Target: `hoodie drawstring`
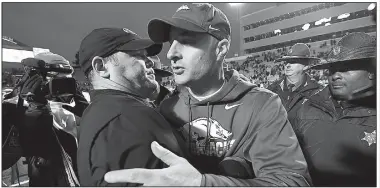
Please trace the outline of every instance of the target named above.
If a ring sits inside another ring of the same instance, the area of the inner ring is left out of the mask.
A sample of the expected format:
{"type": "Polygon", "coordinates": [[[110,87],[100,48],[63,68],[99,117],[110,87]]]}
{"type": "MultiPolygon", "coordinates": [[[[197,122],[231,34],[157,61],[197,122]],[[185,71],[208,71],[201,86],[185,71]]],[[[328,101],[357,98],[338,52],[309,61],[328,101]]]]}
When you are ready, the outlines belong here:
{"type": "Polygon", "coordinates": [[[207,128],[206,137],[205,146],[205,150],[206,152],[209,145],[209,135],[211,126],[210,123],[210,106],[208,101],[207,103],[207,112],[208,110],[207,115],[208,113],[207,118],[207,128]]]}
{"type": "MultiPolygon", "coordinates": [[[[209,151],[210,147],[209,146],[210,143],[209,142],[210,137],[209,135],[211,131],[211,117],[213,109],[213,106],[210,107],[210,102],[207,102],[207,128],[205,144],[204,148],[205,152],[209,151]],[[211,107],[211,111],[210,113],[210,109],[211,107]]],[[[191,97],[189,94],[188,98],[189,112],[189,120],[188,137],[188,141],[189,153],[191,153],[191,145],[192,137],[191,132],[193,124],[192,123],[193,118],[192,115],[192,108],[191,101],[191,97]]]]}
{"type": "Polygon", "coordinates": [[[192,123],[192,111],[190,101],[190,95],[188,96],[189,98],[189,102],[188,100],[189,108],[189,122],[188,137],[188,143],[189,153],[191,153],[191,145],[192,137],[191,133],[192,123]]]}

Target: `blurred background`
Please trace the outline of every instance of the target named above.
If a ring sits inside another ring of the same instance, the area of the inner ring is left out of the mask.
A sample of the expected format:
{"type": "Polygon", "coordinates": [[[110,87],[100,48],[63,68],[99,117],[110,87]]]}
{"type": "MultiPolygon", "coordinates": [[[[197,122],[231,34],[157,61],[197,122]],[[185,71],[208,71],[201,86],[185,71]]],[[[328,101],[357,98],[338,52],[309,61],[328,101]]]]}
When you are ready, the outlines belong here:
{"type": "MultiPolygon", "coordinates": [[[[286,54],[291,46],[300,42],[305,43],[309,46],[314,57],[324,58],[338,40],[347,33],[356,32],[365,32],[376,37],[376,23],[374,17],[378,7],[375,2],[352,3],[341,2],[287,3],[271,3],[212,3],[226,14],[230,21],[232,29],[232,43],[226,61],[226,66],[236,69],[250,79],[254,83],[264,87],[278,79],[283,75],[283,67],[282,63],[274,64],[274,60],[286,54]]],[[[147,24],[153,17],[171,17],[182,3],[23,3],[2,3],[2,49],[2,67],[3,89],[9,89],[23,73],[19,63],[24,57],[32,57],[37,53],[48,51],[62,55],[70,61],[74,61],[76,52],[83,37],[96,28],[103,27],[126,27],[137,33],[142,37],[148,37],[147,30],[147,24]]],[[[171,70],[166,55],[169,45],[165,44],[163,49],[159,56],[164,65],[164,69],[171,70]]],[[[80,86],[87,90],[87,84],[82,72],[78,68],[74,75],[80,86]]],[[[322,84],[326,84],[324,73],[320,71],[314,71],[309,73],[322,84]]],[[[170,78],[165,78],[164,85],[170,87],[175,87],[174,81],[170,78]]]]}

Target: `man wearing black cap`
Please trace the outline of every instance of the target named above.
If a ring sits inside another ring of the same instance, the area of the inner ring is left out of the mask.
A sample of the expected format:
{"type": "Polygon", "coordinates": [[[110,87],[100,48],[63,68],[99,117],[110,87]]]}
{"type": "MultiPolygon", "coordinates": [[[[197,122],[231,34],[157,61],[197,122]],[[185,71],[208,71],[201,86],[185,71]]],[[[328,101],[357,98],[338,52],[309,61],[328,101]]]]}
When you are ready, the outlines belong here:
{"type": "Polygon", "coordinates": [[[156,42],[170,42],[171,46],[167,54],[168,59],[170,59],[175,81],[179,86],[179,93],[162,102],[160,112],[186,141],[185,149],[191,154],[186,159],[179,157],[157,145],[152,147],[154,154],[167,163],[170,167],[160,170],[130,169],[107,173],[105,179],[109,182],[138,182],[148,186],[307,186],[309,177],[305,160],[295,134],[286,116],[286,112],[278,96],[269,91],[258,88],[242,80],[237,71],[233,70],[224,72],[223,67],[224,59],[229,49],[231,29],[229,22],[225,14],[211,4],[203,3],[185,4],[178,8],[172,19],[165,20],[159,19],[153,19],[148,26],[148,32],[151,39],[156,42]]]}
{"type": "Polygon", "coordinates": [[[158,142],[177,154],[181,154],[179,146],[170,126],[163,117],[145,101],[159,86],[155,79],[152,62],[146,57],[158,54],[162,48],[162,44],[155,44],[149,39],[142,39],[126,28],[101,28],[94,30],[83,39],[79,51],[79,62],[85,74],[89,79],[94,89],[90,91],[91,103],[85,111],[80,124],[80,129],[78,155],[78,169],[81,186],[117,186],[136,185],[127,183],[119,184],[108,184],[103,177],[105,173],[111,170],[135,168],[147,168],[151,169],[164,167],[163,163],[153,155],[150,146],[153,141],[158,142]]]}
{"type": "Polygon", "coordinates": [[[357,187],[372,186],[376,186],[376,123],[376,84],[375,80],[376,68],[376,52],[376,40],[369,35],[362,33],[352,33],[343,37],[333,49],[328,56],[327,63],[314,66],[313,69],[327,69],[329,73],[328,79],[329,85],[319,92],[304,100],[294,119],[290,119],[300,140],[301,145],[308,163],[310,172],[314,185],[327,187],[336,186],[343,187],[352,186],[357,187]]]}
{"type": "Polygon", "coordinates": [[[276,60],[277,61],[285,61],[285,77],[275,82],[268,87],[268,89],[278,94],[282,102],[288,113],[288,116],[292,116],[294,111],[299,107],[300,102],[303,98],[311,95],[323,87],[316,82],[316,81],[311,79],[310,77],[305,71],[314,60],[316,62],[320,60],[318,58],[310,57],[310,49],[306,44],[302,43],[297,43],[291,47],[288,55],[276,60]]]}

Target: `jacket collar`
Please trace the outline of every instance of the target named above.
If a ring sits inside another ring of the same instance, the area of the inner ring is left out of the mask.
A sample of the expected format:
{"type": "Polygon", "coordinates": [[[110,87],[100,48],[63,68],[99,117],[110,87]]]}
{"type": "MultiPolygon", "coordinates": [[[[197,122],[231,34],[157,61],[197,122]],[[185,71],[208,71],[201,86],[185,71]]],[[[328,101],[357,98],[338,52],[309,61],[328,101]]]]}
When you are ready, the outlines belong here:
{"type": "Polygon", "coordinates": [[[344,102],[340,102],[340,105],[332,96],[330,90],[328,86],[327,86],[320,90],[309,98],[310,102],[311,105],[322,110],[323,110],[331,115],[336,116],[338,116],[336,108],[341,106],[343,110],[348,110],[347,113],[342,116],[351,117],[361,117],[376,116],[376,108],[366,105],[370,103],[365,101],[376,101],[376,98],[372,97],[367,98],[359,101],[344,102]]]}
{"type": "MultiPolygon", "coordinates": [[[[307,74],[305,72],[305,79],[303,79],[303,83],[294,91],[303,92],[309,90],[317,89],[321,87],[316,81],[311,79],[311,77],[307,74]]],[[[286,81],[286,77],[284,77],[278,82],[280,83],[276,84],[283,92],[284,88],[286,81]]]]}
{"type": "Polygon", "coordinates": [[[146,105],[151,106],[147,100],[137,95],[130,93],[118,90],[108,89],[102,89],[100,90],[93,90],[89,92],[91,100],[91,103],[102,99],[103,97],[110,96],[119,96],[128,98],[136,100],[145,104],[146,105]]]}

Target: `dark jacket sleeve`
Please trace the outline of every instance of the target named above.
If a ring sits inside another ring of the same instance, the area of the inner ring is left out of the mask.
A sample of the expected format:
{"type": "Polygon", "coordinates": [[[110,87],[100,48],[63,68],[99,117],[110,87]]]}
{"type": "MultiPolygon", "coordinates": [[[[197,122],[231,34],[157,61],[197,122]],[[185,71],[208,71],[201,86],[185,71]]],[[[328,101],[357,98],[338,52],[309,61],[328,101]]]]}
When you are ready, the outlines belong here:
{"type": "Polygon", "coordinates": [[[51,113],[50,108],[46,105],[37,105],[33,103],[30,103],[29,106],[24,113],[23,117],[19,117],[18,124],[17,128],[19,129],[20,137],[20,143],[27,156],[40,156],[45,158],[49,158],[54,155],[57,155],[56,151],[59,151],[55,144],[56,139],[53,132],[53,117],[51,113]]]}
{"type": "Polygon", "coordinates": [[[143,126],[136,122],[136,117],[134,119],[121,115],[111,121],[106,131],[99,134],[94,143],[94,147],[91,151],[92,173],[92,185],[97,186],[136,186],[136,184],[126,183],[128,184],[109,184],[104,179],[104,175],[108,172],[113,170],[137,168],[145,168],[150,169],[163,167],[163,163],[159,159],[155,157],[151,150],[151,142],[155,140],[153,135],[143,129],[143,126]]]}
{"type": "Polygon", "coordinates": [[[295,134],[287,118],[286,112],[278,96],[273,94],[264,104],[259,114],[252,117],[250,126],[253,127],[258,125],[261,127],[256,131],[251,133],[252,135],[243,147],[245,160],[252,162],[252,167],[256,177],[252,179],[239,179],[226,176],[222,176],[209,174],[204,174],[202,182],[202,185],[207,186],[310,186],[311,181],[304,156],[295,134]]]}
{"type": "Polygon", "coordinates": [[[75,95],[74,96],[75,105],[76,106],[72,107],[68,105],[63,105],[63,108],[71,112],[77,116],[80,117],[82,117],[83,113],[88,106],[89,104],[82,93],[78,91],[77,91],[75,95]]]}

